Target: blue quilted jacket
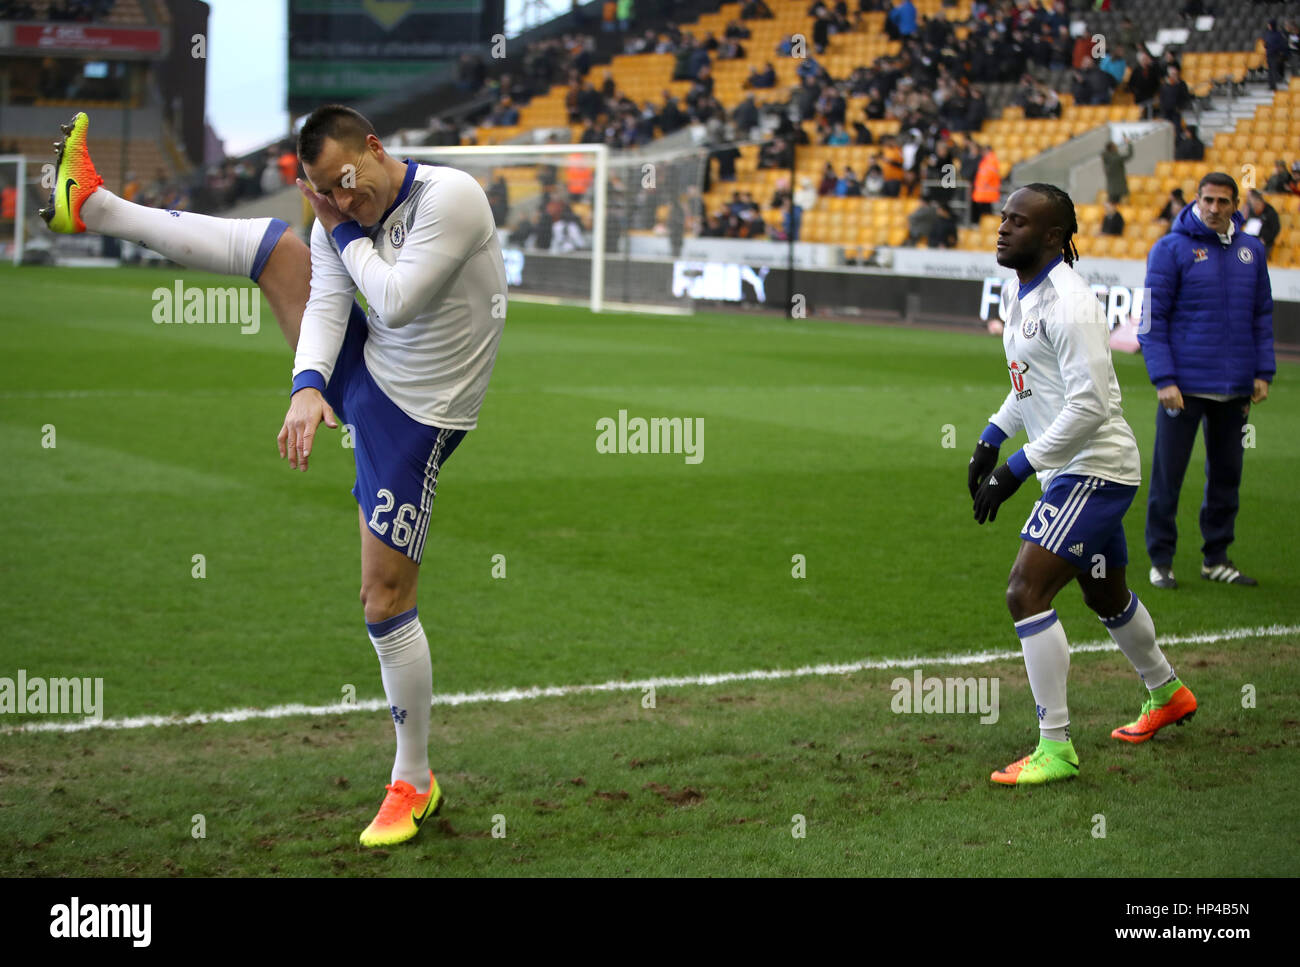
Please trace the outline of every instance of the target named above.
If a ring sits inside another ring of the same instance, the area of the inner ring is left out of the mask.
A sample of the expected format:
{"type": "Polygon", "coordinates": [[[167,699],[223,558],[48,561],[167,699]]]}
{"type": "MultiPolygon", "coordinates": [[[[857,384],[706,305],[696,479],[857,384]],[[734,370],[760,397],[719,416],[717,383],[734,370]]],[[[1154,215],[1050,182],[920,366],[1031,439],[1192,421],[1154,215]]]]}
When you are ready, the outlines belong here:
{"type": "Polygon", "coordinates": [[[1232,214],[1235,232],[1228,246],[1193,213],[1194,203],[1186,206],[1174,221],[1170,232],[1154,245],[1148,257],[1145,285],[1150,293],[1150,328],[1138,337],[1151,381],[1158,388],[1176,384],[1182,394],[1219,394],[1250,396],[1256,377],[1271,382],[1276,370],[1273,346],[1271,287],[1262,244],[1257,238],[1242,233],[1243,220],[1239,213],[1232,214]]]}

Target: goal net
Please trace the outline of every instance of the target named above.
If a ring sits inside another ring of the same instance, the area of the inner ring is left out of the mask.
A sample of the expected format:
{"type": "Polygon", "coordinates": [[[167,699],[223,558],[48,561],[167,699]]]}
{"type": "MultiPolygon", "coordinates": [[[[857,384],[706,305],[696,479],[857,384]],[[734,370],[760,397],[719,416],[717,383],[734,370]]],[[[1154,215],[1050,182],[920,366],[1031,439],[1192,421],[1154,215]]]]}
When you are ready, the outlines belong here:
{"type": "Polygon", "coordinates": [[[396,157],[459,168],[476,177],[489,197],[500,236],[512,298],[587,304],[595,313],[612,307],[690,309],[691,297],[674,284],[674,267],[684,239],[693,229],[691,211],[705,176],[706,151],[692,148],[673,152],[612,152],[603,144],[499,145],[501,146],[395,147],[388,150],[396,157]]]}
{"type": "Polygon", "coordinates": [[[15,265],[21,264],[31,231],[31,220],[36,214],[36,205],[40,204],[39,168],[33,173],[34,166],[21,155],[0,155],[0,258],[15,265]]]}

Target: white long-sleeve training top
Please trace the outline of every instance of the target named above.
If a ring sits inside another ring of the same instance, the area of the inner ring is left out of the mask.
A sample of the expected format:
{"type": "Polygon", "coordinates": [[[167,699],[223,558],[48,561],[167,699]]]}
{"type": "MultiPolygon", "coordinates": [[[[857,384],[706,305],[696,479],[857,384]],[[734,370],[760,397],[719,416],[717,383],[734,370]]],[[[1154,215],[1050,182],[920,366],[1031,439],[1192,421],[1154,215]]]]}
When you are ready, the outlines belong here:
{"type": "Polygon", "coordinates": [[[408,416],[425,425],[468,430],[475,428],[504,327],[507,295],[505,268],[492,213],[484,191],[472,176],[457,169],[408,163],[406,178],[394,204],[373,229],[364,230],[354,222],[341,223],[331,235],[317,221],[311,239],[312,280],[309,300],[303,317],[294,366],[295,387],[303,382],[299,375],[314,370],[327,385],[344,338],[354,295],[359,289],[368,307],[365,364],[378,386],[408,416]]]}
{"type": "Polygon", "coordinates": [[[1113,367],[1104,308],[1081,275],[1061,261],[1035,283],[1023,287],[1015,277],[1004,282],[1001,292],[1005,353],[1012,387],[999,411],[989,419],[1011,438],[1023,428],[1030,440],[1023,453],[1035,469],[1044,492],[1059,473],[1094,476],[1125,485],[1137,485],[1141,482],[1140,457],[1134,434],[1123,417],[1120,388],[1113,367]]]}

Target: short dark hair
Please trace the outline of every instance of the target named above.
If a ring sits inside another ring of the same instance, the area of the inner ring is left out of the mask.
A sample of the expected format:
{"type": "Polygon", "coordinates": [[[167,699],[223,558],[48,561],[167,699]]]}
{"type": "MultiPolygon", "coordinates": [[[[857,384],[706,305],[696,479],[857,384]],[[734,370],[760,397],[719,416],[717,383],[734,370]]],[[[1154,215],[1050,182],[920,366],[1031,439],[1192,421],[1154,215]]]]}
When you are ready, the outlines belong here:
{"type": "Polygon", "coordinates": [[[1025,190],[1031,190],[1047,198],[1052,206],[1054,225],[1061,228],[1063,234],[1062,253],[1063,261],[1071,268],[1080,255],[1072,240],[1073,235],[1078,231],[1076,212],[1072,201],[1067,193],[1055,185],[1044,183],[1032,183],[1024,186],[1025,190]]]}
{"type": "Polygon", "coordinates": [[[359,112],[345,105],[331,104],[320,107],[312,112],[304,122],[298,137],[298,153],[302,163],[313,164],[322,152],[324,139],[329,138],[336,141],[351,143],[358,146],[364,143],[367,136],[375,134],[374,126],[359,112]]]}
{"type": "Polygon", "coordinates": [[[1210,172],[1201,179],[1197,187],[1197,196],[1201,195],[1203,187],[1208,184],[1231,189],[1233,199],[1235,203],[1239,196],[1237,182],[1229,175],[1222,172],[1210,172]]]}

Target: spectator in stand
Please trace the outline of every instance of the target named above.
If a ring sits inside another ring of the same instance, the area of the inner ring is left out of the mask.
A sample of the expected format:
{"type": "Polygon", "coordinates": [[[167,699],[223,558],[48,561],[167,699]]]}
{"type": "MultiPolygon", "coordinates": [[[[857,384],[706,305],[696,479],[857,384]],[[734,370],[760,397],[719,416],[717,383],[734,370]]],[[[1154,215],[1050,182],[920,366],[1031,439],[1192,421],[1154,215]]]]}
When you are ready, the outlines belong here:
{"type": "Polygon", "coordinates": [[[763,169],[788,169],[793,159],[793,149],[784,138],[776,137],[760,146],[758,168],[763,169]]]}
{"type": "Polygon", "coordinates": [[[1144,49],[1142,35],[1128,16],[1123,16],[1116,40],[1118,45],[1127,51],[1127,61],[1130,67],[1136,67],[1138,62],[1137,56],[1140,50],[1144,49]]]}
{"type": "Polygon", "coordinates": [[[286,186],[295,184],[298,174],[298,159],[294,150],[286,144],[280,155],[277,163],[280,171],[282,184],[286,186]]]}
{"type": "Polygon", "coordinates": [[[1113,91],[1113,80],[1111,76],[1102,71],[1097,61],[1091,60],[1084,69],[1075,71],[1073,77],[1072,92],[1077,105],[1086,106],[1104,105],[1110,103],[1113,91]]]}
{"type": "Polygon", "coordinates": [[[468,53],[461,55],[458,61],[456,87],[463,91],[472,93],[480,89],[483,85],[486,75],[486,67],[479,55],[468,53]]]}
{"type": "Polygon", "coordinates": [[[908,217],[908,235],[904,243],[905,246],[915,246],[929,239],[930,233],[937,219],[937,202],[929,202],[918,205],[908,217]]]}
{"type": "Polygon", "coordinates": [[[261,190],[264,195],[273,193],[284,187],[276,161],[275,152],[268,150],[265,159],[260,179],[261,190]]]}
{"type": "Polygon", "coordinates": [[[739,40],[750,39],[752,36],[752,32],[739,21],[734,19],[727,24],[723,36],[729,39],[739,40]]]}
{"type": "Polygon", "coordinates": [[[1123,216],[1119,211],[1114,201],[1108,199],[1104,204],[1105,212],[1100,225],[1100,234],[1106,236],[1123,236],[1125,224],[1123,216]]]}
{"type": "Polygon", "coordinates": [[[820,181],[817,188],[817,194],[820,196],[834,195],[839,181],[838,175],[836,173],[831,162],[827,161],[824,166],[820,181]]]}
{"type": "Polygon", "coordinates": [[[1171,191],[1170,196],[1162,210],[1156,217],[1155,221],[1163,225],[1166,233],[1174,220],[1187,205],[1182,188],[1176,188],[1171,191]]]}
{"type": "Polygon", "coordinates": [[[1175,143],[1174,156],[1175,160],[1184,160],[1199,161],[1204,159],[1205,147],[1199,138],[1197,127],[1184,122],[1177,133],[1175,143]]]}
{"type": "Polygon", "coordinates": [[[1265,191],[1272,193],[1291,192],[1293,184],[1292,176],[1284,160],[1278,158],[1275,162],[1275,169],[1265,185],[1265,191]]]}
{"type": "Polygon", "coordinates": [[[873,163],[869,167],[863,181],[863,196],[878,197],[882,194],[884,186],[884,178],[882,170],[879,164],[873,163]]]}
{"type": "Polygon", "coordinates": [[[798,241],[801,225],[802,211],[788,198],[783,207],[783,213],[779,229],[774,229],[772,236],[774,240],[785,241],[798,241]]]}
{"type": "Polygon", "coordinates": [[[1161,116],[1170,121],[1177,131],[1181,123],[1182,111],[1187,107],[1191,100],[1190,92],[1186,84],[1181,78],[1180,69],[1171,65],[1167,67],[1165,80],[1159,91],[1158,98],[1161,116]]]}
{"type": "MultiPolygon", "coordinates": [[[[799,187],[794,194],[794,204],[803,212],[810,212],[816,208],[818,197],[817,191],[810,177],[806,175],[800,177],[799,187]]],[[[771,207],[780,207],[778,204],[771,207]]]]}
{"type": "Polygon", "coordinates": [[[506,225],[509,212],[508,193],[508,186],[502,174],[498,173],[489,185],[485,193],[494,218],[494,223],[498,228],[506,225]]]}
{"type": "Polygon", "coordinates": [[[789,177],[783,175],[776,181],[772,198],[769,203],[768,207],[777,209],[781,208],[787,198],[791,196],[789,177]]]}
{"type": "Polygon", "coordinates": [[[976,174],[971,194],[971,215],[972,223],[977,223],[984,214],[992,213],[993,206],[1000,202],[1001,184],[1000,163],[991,144],[983,147],[981,158],[976,174]]]}
{"type": "Polygon", "coordinates": [[[711,152],[709,157],[718,161],[718,180],[722,182],[734,182],[736,178],[736,162],[741,158],[741,153],[734,143],[725,143],[711,152]]]}
{"type": "Polygon", "coordinates": [[[1049,69],[1053,77],[1073,67],[1074,53],[1074,40],[1070,37],[1068,25],[1061,24],[1057,29],[1053,42],[1049,64],[1049,69]]]}
{"type": "Polygon", "coordinates": [[[1093,48],[1092,31],[1086,28],[1075,37],[1071,59],[1071,67],[1082,72],[1093,60],[1093,48]]]}
{"type": "Polygon", "coordinates": [[[1116,90],[1123,83],[1128,67],[1125,56],[1125,47],[1117,44],[1114,48],[1108,51],[1099,64],[1099,69],[1112,79],[1111,90],[1116,90]]]}
{"type": "Polygon", "coordinates": [[[824,143],[828,146],[846,146],[851,144],[851,140],[842,123],[836,123],[828,134],[824,143]]]}
{"type": "Polygon", "coordinates": [[[889,11],[886,22],[886,31],[891,40],[896,40],[914,36],[917,31],[917,12],[912,0],[901,0],[889,11]]]}
{"type": "Polygon", "coordinates": [[[824,54],[829,44],[831,21],[829,16],[824,7],[818,7],[812,29],[813,46],[817,54],[824,54]]]}
{"type": "Polygon", "coordinates": [[[859,197],[862,193],[860,181],[850,166],[846,165],[842,176],[838,179],[834,194],[838,197],[859,197]]]}
{"type": "Polygon", "coordinates": [[[510,97],[504,97],[490,116],[488,122],[491,126],[507,127],[519,125],[519,110],[514,105],[510,97]]]}
{"type": "Polygon", "coordinates": [[[769,6],[762,0],[745,0],[741,12],[741,19],[745,20],[752,19],[773,19],[774,15],[769,6]]]}
{"type": "Polygon", "coordinates": [[[776,74],[772,62],[768,61],[762,71],[752,66],[744,86],[753,89],[769,89],[775,87],[776,81],[776,74]]]}
{"type": "Polygon", "coordinates": [[[1264,46],[1268,71],[1268,83],[1271,91],[1276,91],[1278,85],[1285,81],[1285,65],[1289,48],[1288,39],[1278,28],[1277,21],[1273,19],[1268,21],[1266,29],[1261,37],[1264,46]]]}
{"type": "Polygon", "coordinates": [[[630,29],[635,17],[635,7],[634,0],[617,0],[617,18],[619,31],[625,33],[630,29]]]}
{"type": "Polygon", "coordinates": [[[13,222],[16,218],[16,210],[17,192],[14,186],[0,178],[0,221],[13,222]]]}
{"type": "Polygon", "coordinates": [[[1159,91],[1161,84],[1161,71],[1147,51],[1143,49],[1138,52],[1137,63],[1129,77],[1127,85],[1137,105],[1144,108],[1144,116],[1159,91]]]}
{"type": "Polygon", "coordinates": [[[1257,236],[1264,246],[1266,255],[1271,258],[1274,243],[1280,231],[1280,217],[1275,209],[1258,190],[1251,189],[1248,193],[1241,213],[1245,221],[1242,229],[1245,233],[1257,236]]]}
{"type": "Polygon", "coordinates": [[[737,41],[732,39],[727,39],[720,46],[717,52],[716,56],[718,60],[742,60],[746,58],[747,54],[745,47],[737,41]]]}
{"type": "Polygon", "coordinates": [[[874,140],[870,127],[866,122],[865,114],[853,123],[854,134],[852,144],[859,146],[863,146],[872,144],[874,140]]]}
{"type": "Polygon", "coordinates": [[[736,128],[738,137],[745,139],[749,137],[752,130],[759,126],[759,112],[753,94],[748,94],[737,107],[733,113],[732,118],[736,128]]]}
{"type": "Polygon", "coordinates": [[[933,249],[946,248],[956,248],[958,240],[958,235],[956,221],[950,208],[942,202],[935,201],[935,219],[930,229],[928,240],[929,247],[933,249]]]}
{"type": "Polygon", "coordinates": [[[1108,198],[1113,203],[1120,203],[1128,194],[1126,174],[1126,163],[1133,158],[1134,147],[1126,136],[1124,142],[1124,153],[1120,152],[1113,141],[1108,141],[1101,155],[1106,181],[1108,198]]]}

